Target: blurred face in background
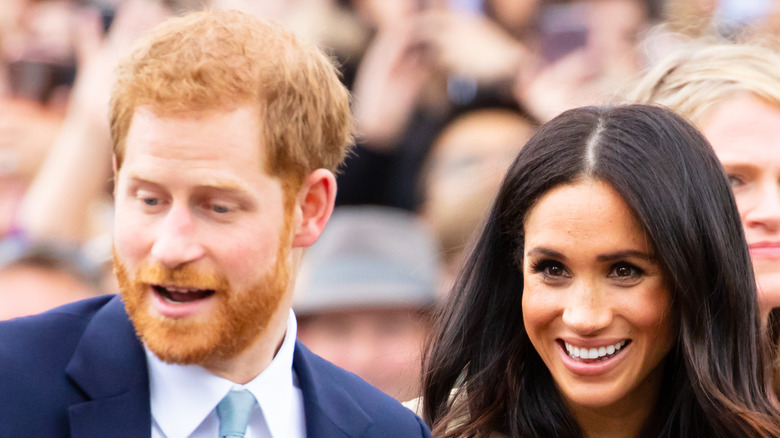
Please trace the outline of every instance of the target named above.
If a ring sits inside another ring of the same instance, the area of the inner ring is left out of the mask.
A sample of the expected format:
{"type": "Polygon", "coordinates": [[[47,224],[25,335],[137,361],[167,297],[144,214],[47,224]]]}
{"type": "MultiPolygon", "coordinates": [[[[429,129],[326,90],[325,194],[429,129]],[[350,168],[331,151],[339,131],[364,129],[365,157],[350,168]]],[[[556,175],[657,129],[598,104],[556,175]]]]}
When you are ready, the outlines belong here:
{"type": "Polygon", "coordinates": [[[419,396],[421,357],[424,340],[428,333],[428,324],[426,315],[414,309],[403,307],[380,308],[360,308],[321,313],[312,315],[299,315],[298,338],[315,353],[335,364],[358,375],[376,387],[400,401],[407,401],[419,396]]]}
{"type": "Polygon", "coordinates": [[[47,266],[31,264],[17,264],[0,268],[0,320],[36,314],[71,302],[96,296],[100,293],[96,287],[67,269],[47,266]]]}
{"type": "Polygon", "coordinates": [[[379,0],[352,0],[351,4],[361,18],[371,27],[380,29],[411,18],[415,13],[428,9],[438,9],[446,7],[447,3],[446,0],[397,0],[393,1],[379,0]]]}
{"type": "Polygon", "coordinates": [[[730,180],[743,225],[758,284],[759,304],[762,315],[766,316],[772,308],[780,306],[780,107],[764,101],[753,95],[745,93],[736,95],[715,107],[699,124],[704,134],[712,145],[730,180]]]}
{"type": "Polygon", "coordinates": [[[486,0],[484,8],[490,11],[491,17],[500,24],[512,34],[518,36],[533,22],[540,2],[539,0],[486,0]]]}
{"type": "Polygon", "coordinates": [[[57,136],[64,116],[64,110],[75,71],[75,59],[72,35],[74,20],[75,2],[63,0],[37,1],[15,0],[4,0],[0,12],[0,238],[13,226],[19,203],[57,136]]]}
{"type": "Polygon", "coordinates": [[[45,1],[28,2],[18,12],[17,21],[0,39],[0,55],[5,64],[4,69],[6,92],[13,97],[36,101],[54,108],[65,109],[71,86],[75,77],[76,55],[76,36],[79,24],[77,2],[65,0],[51,0],[45,1]]]}
{"type": "Polygon", "coordinates": [[[588,48],[593,53],[603,69],[609,74],[623,75],[636,73],[642,66],[640,53],[637,49],[641,33],[647,26],[647,12],[642,1],[634,0],[587,0],[589,25],[588,48]]]}
{"type": "Polygon", "coordinates": [[[460,117],[446,127],[437,139],[430,153],[428,173],[425,177],[423,215],[434,231],[449,263],[456,260],[474,230],[479,227],[497,192],[504,174],[521,147],[533,133],[533,128],[525,119],[512,111],[494,109],[476,111],[460,117]]]}

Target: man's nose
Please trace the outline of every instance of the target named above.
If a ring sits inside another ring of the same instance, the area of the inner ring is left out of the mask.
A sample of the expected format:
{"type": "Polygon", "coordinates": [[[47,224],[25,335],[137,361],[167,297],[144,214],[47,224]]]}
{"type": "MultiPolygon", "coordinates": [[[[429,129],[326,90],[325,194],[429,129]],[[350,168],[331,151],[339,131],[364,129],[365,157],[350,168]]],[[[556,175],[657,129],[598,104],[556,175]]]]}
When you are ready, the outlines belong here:
{"type": "Polygon", "coordinates": [[[586,280],[588,281],[579,281],[575,283],[566,299],[565,306],[562,318],[565,325],[575,333],[584,336],[596,334],[601,330],[607,327],[612,323],[613,315],[612,309],[600,288],[594,281],[586,280]]]}
{"type": "Polygon", "coordinates": [[[187,206],[174,205],[166,214],[159,229],[151,251],[152,258],[167,268],[172,268],[195,261],[203,256],[205,251],[198,238],[197,224],[194,219],[191,212],[187,206]]]}
{"type": "Polygon", "coordinates": [[[762,180],[757,188],[759,192],[754,205],[750,207],[744,216],[746,227],[764,227],[768,231],[776,231],[780,230],[780,181],[773,176],[772,178],[766,178],[762,180]]]}

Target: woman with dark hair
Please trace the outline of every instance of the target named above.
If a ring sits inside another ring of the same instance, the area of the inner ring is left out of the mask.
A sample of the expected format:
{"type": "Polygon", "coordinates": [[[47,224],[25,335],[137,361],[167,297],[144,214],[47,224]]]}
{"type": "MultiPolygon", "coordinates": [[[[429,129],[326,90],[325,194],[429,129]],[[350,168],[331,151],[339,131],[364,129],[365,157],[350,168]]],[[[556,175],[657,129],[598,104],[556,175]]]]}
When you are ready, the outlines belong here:
{"type": "Polygon", "coordinates": [[[761,333],[753,272],[730,187],[708,143],[693,127],[666,109],[635,105],[610,108],[582,108],[565,112],[543,126],[522,149],[507,174],[478,241],[438,318],[424,361],[423,415],[440,437],[505,435],[516,437],[577,437],[614,436],[637,437],[780,437],[780,414],[769,387],[768,345],[761,333]]]}

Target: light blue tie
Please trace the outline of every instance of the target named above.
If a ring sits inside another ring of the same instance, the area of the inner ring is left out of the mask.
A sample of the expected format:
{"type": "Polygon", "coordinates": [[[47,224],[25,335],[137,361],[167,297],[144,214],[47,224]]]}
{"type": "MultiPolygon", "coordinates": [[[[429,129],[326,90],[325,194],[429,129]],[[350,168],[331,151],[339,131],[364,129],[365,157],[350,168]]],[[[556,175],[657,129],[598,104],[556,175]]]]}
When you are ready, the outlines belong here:
{"type": "Polygon", "coordinates": [[[219,434],[219,438],[244,438],[251,410],[255,402],[254,396],[247,390],[231,391],[220,401],[216,408],[217,415],[220,421],[219,434]]]}

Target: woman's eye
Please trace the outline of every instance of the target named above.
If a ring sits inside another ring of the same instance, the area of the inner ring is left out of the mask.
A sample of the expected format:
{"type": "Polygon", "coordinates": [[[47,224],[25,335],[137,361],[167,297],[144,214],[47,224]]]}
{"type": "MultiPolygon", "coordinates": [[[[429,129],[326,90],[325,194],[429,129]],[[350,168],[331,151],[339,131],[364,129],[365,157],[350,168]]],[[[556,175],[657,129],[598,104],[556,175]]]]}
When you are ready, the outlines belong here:
{"type": "Polygon", "coordinates": [[[557,277],[563,276],[565,274],[565,270],[564,269],[561,265],[557,264],[551,264],[544,269],[545,274],[550,276],[557,277]]]}
{"type": "Polygon", "coordinates": [[[622,279],[636,279],[640,277],[643,273],[643,271],[635,266],[627,263],[620,263],[615,265],[614,265],[609,275],[611,277],[622,279]]]}
{"type": "Polygon", "coordinates": [[[159,203],[159,199],[157,198],[149,197],[145,197],[147,198],[143,198],[143,202],[148,206],[157,206],[159,203]]]}
{"type": "Polygon", "coordinates": [[[532,270],[533,273],[541,273],[545,278],[550,279],[558,279],[565,278],[570,276],[566,269],[564,265],[556,261],[546,260],[547,261],[542,261],[533,265],[532,270]]]}

